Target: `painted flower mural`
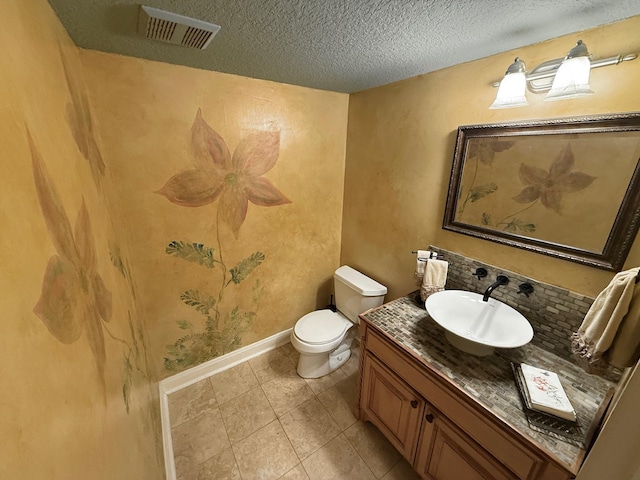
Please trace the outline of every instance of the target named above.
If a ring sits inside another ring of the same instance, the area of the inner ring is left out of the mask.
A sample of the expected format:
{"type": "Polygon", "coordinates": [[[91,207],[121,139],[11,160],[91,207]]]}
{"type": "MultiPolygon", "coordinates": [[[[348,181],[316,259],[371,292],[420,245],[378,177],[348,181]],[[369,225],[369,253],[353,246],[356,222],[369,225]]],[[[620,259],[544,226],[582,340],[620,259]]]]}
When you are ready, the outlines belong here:
{"type": "Polygon", "coordinates": [[[588,187],[597,178],[584,173],[572,171],[575,163],[574,155],[569,144],[550,165],[549,171],[522,163],[519,170],[519,177],[525,187],[513,200],[518,203],[529,203],[539,201],[547,208],[561,214],[561,203],[564,194],[580,191],[588,187]]]}
{"type": "Polygon", "coordinates": [[[516,203],[528,205],[494,223],[491,213],[483,212],[480,223],[481,225],[498,227],[504,231],[524,233],[531,233],[537,230],[536,224],[519,216],[540,202],[546,209],[551,210],[558,214],[562,214],[562,200],[564,195],[582,190],[590,186],[597,177],[592,176],[582,172],[573,171],[575,160],[571,145],[567,144],[551,164],[548,170],[521,162],[518,172],[518,176],[524,187],[519,193],[510,199],[516,203]]]}
{"type": "Polygon", "coordinates": [[[158,192],[174,203],[182,206],[195,207],[206,205],[220,199],[218,211],[225,223],[237,234],[246,217],[249,200],[257,206],[273,206],[291,203],[264,175],[274,167],[278,158],[280,137],[279,132],[257,132],[245,138],[240,142],[231,156],[228,148],[222,137],[205,122],[199,108],[192,127],[193,169],[186,170],[173,176],[158,192]]]}
{"type": "Polygon", "coordinates": [[[507,150],[513,146],[515,142],[491,139],[484,142],[474,142],[469,144],[467,157],[470,161],[475,159],[473,176],[467,192],[466,196],[459,209],[457,214],[463,214],[468,202],[474,203],[483,198],[494,193],[498,190],[498,185],[494,182],[490,182],[476,185],[476,179],[480,164],[490,167],[494,165],[493,164],[496,154],[507,150]]]}
{"type": "Polygon", "coordinates": [[[469,145],[468,158],[475,158],[480,162],[488,166],[492,166],[496,153],[504,151],[510,148],[514,145],[514,141],[503,141],[494,139],[494,140],[486,142],[475,142],[469,145]]]}
{"type": "Polygon", "coordinates": [[[112,297],[97,269],[96,253],[90,220],[86,206],[83,202],[73,229],[32,137],[28,132],[28,139],[31,152],[34,178],[41,209],[57,253],[49,259],[43,281],[41,295],[34,309],[35,313],[57,340],[66,344],[75,343],[85,331],[101,382],[105,384],[104,373],[106,358],[103,325],[111,320],[112,308],[112,297]]]}
{"type": "MultiPolygon", "coordinates": [[[[98,271],[98,258],[88,210],[83,200],[77,219],[73,228],[39,151],[28,129],[27,136],[32,159],[32,166],[36,190],[42,212],[54,246],[57,253],[49,259],[43,279],[41,294],[33,310],[55,339],[64,344],[76,343],[85,334],[94,359],[97,372],[106,400],[107,394],[105,371],[107,360],[105,338],[109,338],[123,348],[123,366],[122,395],[126,412],[131,413],[133,392],[138,394],[136,407],[144,410],[146,414],[145,426],[154,432],[158,464],[162,464],[162,442],[155,374],[149,361],[147,341],[144,327],[135,313],[127,312],[128,339],[118,337],[109,330],[116,327],[112,321],[112,294],[98,271]]],[[[133,293],[133,284],[127,263],[121,256],[116,246],[111,253],[112,264],[120,271],[133,293]]]]}
{"type": "Polygon", "coordinates": [[[70,67],[68,58],[65,56],[63,47],[58,44],[62,63],[68,89],[72,100],[66,104],[66,119],[68,124],[71,129],[75,142],[80,152],[87,161],[90,167],[96,186],[100,186],[100,181],[104,174],[106,168],[101,154],[95,139],[93,124],[88,98],[81,79],[75,73],[76,69],[70,67]]]}
{"type": "Polygon", "coordinates": [[[200,243],[174,240],[165,248],[165,252],[173,257],[217,272],[220,277],[220,289],[213,294],[205,293],[197,289],[184,290],[179,299],[202,316],[202,329],[197,329],[188,320],[179,320],[176,325],[187,333],[168,347],[167,356],[164,360],[165,369],[172,371],[190,367],[229,352],[239,347],[244,334],[251,326],[256,318],[262,290],[259,279],[254,282],[251,296],[252,310],[243,310],[238,306],[226,306],[224,300],[227,289],[244,281],[266,258],[263,252],[255,251],[230,269],[224,261],[220,236],[220,223],[226,224],[237,238],[247,215],[249,202],[259,206],[270,207],[292,203],[265,175],[274,167],[279,156],[280,132],[259,131],[247,136],[237,145],[232,156],[222,137],[206,123],[199,108],[191,129],[192,162],[194,166],[171,177],[157,193],[165,197],[174,204],[186,207],[199,207],[211,204],[218,200],[216,220],[217,249],[200,243]]]}

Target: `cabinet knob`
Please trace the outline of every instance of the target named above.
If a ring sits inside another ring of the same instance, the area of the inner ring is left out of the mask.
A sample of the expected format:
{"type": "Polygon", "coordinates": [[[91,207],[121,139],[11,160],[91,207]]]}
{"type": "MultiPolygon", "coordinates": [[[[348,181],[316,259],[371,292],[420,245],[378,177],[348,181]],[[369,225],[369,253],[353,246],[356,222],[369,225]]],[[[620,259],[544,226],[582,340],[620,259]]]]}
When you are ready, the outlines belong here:
{"type": "Polygon", "coordinates": [[[415,409],[416,408],[418,407],[418,401],[414,399],[410,403],[411,407],[415,409]]]}
{"type": "Polygon", "coordinates": [[[434,417],[433,414],[430,413],[426,415],[425,418],[428,423],[432,423],[434,421],[434,417]]]}

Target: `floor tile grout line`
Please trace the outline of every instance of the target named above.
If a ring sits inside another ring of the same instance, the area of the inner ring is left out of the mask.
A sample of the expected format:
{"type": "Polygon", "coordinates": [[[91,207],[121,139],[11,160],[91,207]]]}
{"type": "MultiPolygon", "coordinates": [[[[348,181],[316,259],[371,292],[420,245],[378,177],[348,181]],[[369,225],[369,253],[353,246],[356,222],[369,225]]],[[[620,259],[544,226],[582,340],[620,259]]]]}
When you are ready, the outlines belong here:
{"type": "MultiPolygon", "coordinates": [[[[220,406],[215,395],[215,391],[210,383],[211,390],[214,399],[216,403],[212,406],[208,406],[205,410],[198,414],[193,417],[188,418],[180,422],[181,423],[173,424],[172,421],[170,407],[168,412],[169,418],[169,426],[171,430],[195,418],[200,416],[205,413],[220,406]]],[[[190,387],[199,383],[198,381],[196,384],[190,385],[190,387]]],[[[208,378],[201,380],[203,381],[208,380],[208,378]]]]}
{"type": "MultiPolygon", "coordinates": [[[[224,402],[220,403],[218,400],[218,397],[214,386],[213,388],[213,383],[211,383],[218,406],[229,402],[246,393],[248,390],[238,394],[233,397],[228,399],[224,402]]],[[[239,367],[242,365],[247,364],[255,380],[257,385],[261,385],[255,374],[248,361],[246,361],[232,367],[233,368],[239,367]]],[[[214,377],[219,374],[217,374],[207,378],[211,380],[214,377]]],[[[224,373],[223,371],[219,373],[224,373]]],[[[226,370],[228,371],[232,369],[226,370]]]]}
{"type": "MultiPolygon", "coordinates": [[[[294,446],[293,448],[301,463],[306,460],[322,448],[341,434],[344,433],[339,426],[331,416],[322,403],[316,396],[315,400],[316,399],[322,408],[326,412],[329,417],[334,423],[338,429],[338,433],[333,437],[329,439],[307,455],[303,460],[300,456],[294,446]]],[[[286,430],[282,424],[279,417],[278,420],[285,434],[292,445],[293,446],[293,443],[289,437],[286,430]]],[[[312,401],[314,399],[310,399],[295,407],[288,413],[301,406],[305,403],[312,401]]]]}
{"type": "Polygon", "coordinates": [[[218,407],[220,406],[220,402],[218,400],[217,395],[215,391],[215,389],[211,380],[212,377],[211,376],[206,378],[210,386],[215,400],[218,407]]]}
{"type": "MultiPolygon", "coordinates": [[[[367,467],[372,474],[374,478],[378,480],[382,479],[386,475],[399,463],[401,462],[403,458],[402,456],[386,471],[379,477],[377,477],[373,470],[366,461],[364,457],[360,453],[356,445],[351,441],[347,435],[344,435],[346,439],[358,455],[359,457],[367,467]]],[[[357,421],[345,430],[345,431],[354,426],[357,421]]]]}
{"type": "MultiPolygon", "coordinates": [[[[233,448],[233,445],[231,445],[230,448],[234,458],[235,465],[238,471],[238,475],[240,476],[240,480],[243,480],[243,476],[239,466],[238,460],[236,456],[235,452],[233,448]]],[[[227,432],[227,437],[228,435],[228,430],[227,432]]],[[[226,425],[225,428],[226,430],[226,425]]]]}
{"type": "Polygon", "coordinates": [[[299,463],[301,464],[302,468],[308,479],[312,478],[311,477],[309,473],[305,467],[303,463],[304,462],[299,463]]]}
{"type": "MultiPolygon", "coordinates": [[[[234,442],[231,442],[229,433],[229,429],[226,422],[221,410],[221,415],[224,427],[231,446],[235,445],[253,434],[255,431],[247,434],[243,437],[239,439],[234,442]]],[[[268,403],[268,397],[264,393],[260,385],[259,385],[234,398],[237,398],[243,395],[247,394],[253,390],[260,388],[268,403]]],[[[269,402],[269,406],[274,414],[276,420],[277,418],[274,409],[269,402]]],[[[267,423],[269,424],[272,423],[273,419],[267,423]]],[[[228,400],[225,404],[230,402],[228,400]]],[[[262,428],[261,426],[258,430],[262,428]]]]}
{"type": "Polygon", "coordinates": [[[287,439],[300,463],[302,463],[303,459],[300,458],[300,456],[293,445],[293,444],[280,420],[280,418],[277,418],[278,423],[279,421],[280,426],[284,432],[287,439]]]}
{"type": "Polygon", "coordinates": [[[343,435],[349,444],[353,449],[371,474],[372,474],[373,478],[378,479],[378,478],[373,471],[369,465],[366,461],[362,456],[355,445],[350,441],[347,435],[343,435]]]}
{"type": "Polygon", "coordinates": [[[260,385],[260,386],[272,409],[273,410],[277,420],[279,421],[281,417],[287,414],[294,409],[297,408],[298,404],[280,415],[276,412],[274,407],[267,393],[264,389],[264,385],[271,382],[272,381],[277,380],[274,378],[264,384],[260,385]]]}
{"type": "MultiPolygon", "coordinates": [[[[217,409],[219,409],[219,408],[218,404],[216,406],[210,409],[204,411],[176,425],[170,425],[170,427],[172,431],[172,433],[175,428],[182,426],[187,423],[199,418],[207,414],[211,413],[217,409]]],[[[226,431],[226,426],[225,429],[226,431]]]]}

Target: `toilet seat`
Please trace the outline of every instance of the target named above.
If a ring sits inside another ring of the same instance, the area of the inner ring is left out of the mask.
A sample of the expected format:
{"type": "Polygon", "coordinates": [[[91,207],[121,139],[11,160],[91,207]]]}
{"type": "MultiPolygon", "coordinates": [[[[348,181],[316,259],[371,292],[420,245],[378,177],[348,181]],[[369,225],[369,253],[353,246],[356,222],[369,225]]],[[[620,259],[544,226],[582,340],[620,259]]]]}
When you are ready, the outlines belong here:
{"type": "Polygon", "coordinates": [[[318,345],[330,343],[342,337],[345,333],[353,324],[345,317],[341,314],[328,309],[311,312],[302,317],[296,324],[294,328],[294,332],[296,337],[303,342],[313,345],[318,345]]]}

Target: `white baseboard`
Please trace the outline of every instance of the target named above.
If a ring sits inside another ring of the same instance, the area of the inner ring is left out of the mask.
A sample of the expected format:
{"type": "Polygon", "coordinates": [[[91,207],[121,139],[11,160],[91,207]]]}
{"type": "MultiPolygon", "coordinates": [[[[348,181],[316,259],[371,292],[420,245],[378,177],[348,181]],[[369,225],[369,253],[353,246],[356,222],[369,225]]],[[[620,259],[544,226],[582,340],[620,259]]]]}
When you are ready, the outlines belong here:
{"type": "Polygon", "coordinates": [[[176,478],[169,413],[168,395],[177,391],[267,352],[275,349],[288,343],[292,329],[288,329],[229,353],[167,378],[159,382],[160,405],[166,475],[166,480],[175,480],[176,478]]]}

